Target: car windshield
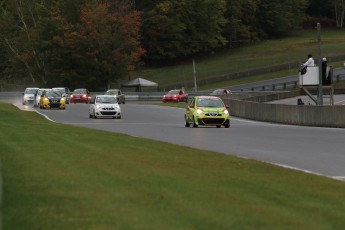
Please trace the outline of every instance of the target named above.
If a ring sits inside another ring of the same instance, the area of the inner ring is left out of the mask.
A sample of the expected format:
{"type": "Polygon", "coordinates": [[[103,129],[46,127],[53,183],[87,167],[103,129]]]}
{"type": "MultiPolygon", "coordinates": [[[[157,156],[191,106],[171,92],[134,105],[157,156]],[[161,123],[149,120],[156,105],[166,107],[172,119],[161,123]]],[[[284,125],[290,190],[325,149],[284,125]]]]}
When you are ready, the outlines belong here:
{"type": "Polygon", "coordinates": [[[105,95],[112,95],[119,94],[119,91],[117,90],[110,90],[106,92],[105,95]]]}
{"type": "Polygon", "coordinates": [[[218,89],[219,90],[214,90],[212,94],[217,95],[221,94],[222,90],[218,89]]]}
{"type": "Polygon", "coordinates": [[[217,95],[228,94],[231,92],[229,90],[225,89],[217,89],[218,90],[214,90],[212,93],[212,95],[217,95]]]}
{"type": "Polygon", "coordinates": [[[41,95],[40,96],[42,95],[44,91],[48,91],[51,89],[38,89],[37,91],[37,95],[41,95]]]}
{"type": "Polygon", "coordinates": [[[204,98],[200,99],[200,97],[197,101],[196,105],[199,107],[224,107],[224,105],[222,101],[223,100],[221,100],[217,98],[204,98]]]}
{"type": "Polygon", "coordinates": [[[62,93],[65,93],[65,89],[63,88],[55,88],[53,89],[62,93]]]}
{"type": "Polygon", "coordinates": [[[61,97],[61,93],[58,91],[47,91],[46,96],[47,97],[61,97]]]}
{"type": "Polygon", "coordinates": [[[112,104],[116,103],[116,99],[113,97],[97,97],[96,99],[96,103],[111,104],[112,104]]]}
{"type": "Polygon", "coordinates": [[[167,93],[169,94],[179,94],[180,90],[172,90],[167,93]]]}
{"type": "Polygon", "coordinates": [[[25,94],[35,94],[37,90],[38,89],[32,89],[34,88],[30,89],[26,89],[25,91],[25,94]]]}
{"type": "Polygon", "coordinates": [[[86,90],[84,89],[76,89],[76,91],[75,89],[73,93],[76,94],[86,94],[86,90]]]}

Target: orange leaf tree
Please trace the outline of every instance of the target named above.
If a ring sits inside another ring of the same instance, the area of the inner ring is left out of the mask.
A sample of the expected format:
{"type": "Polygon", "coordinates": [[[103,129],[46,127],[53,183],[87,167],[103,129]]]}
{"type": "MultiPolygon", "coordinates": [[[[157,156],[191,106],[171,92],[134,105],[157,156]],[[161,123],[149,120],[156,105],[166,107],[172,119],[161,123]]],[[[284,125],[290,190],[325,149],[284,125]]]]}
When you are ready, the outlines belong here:
{"type": "Polygon", "coordinates": [[[101,3],[87,4],[83,6],[80,12],[80,20],[75,24],[70,23],[64,18],[62,14],[57,14],[56,19],[60,22],[61,35],[54,38],[62,49],[58,53],[59,68],[62,74],[68,76],[71,87],[87,87],[93,90],[104,90],[110,87],[110,83],[115,82],[128,75],[128,71],[133,69],[135,65],[139,62],[140,58],[145,52],[140,46],[140,30],[141,22],[139,12],[133,10],[129,4],[122,1],[114,1],[111,3],[101,3]]]}

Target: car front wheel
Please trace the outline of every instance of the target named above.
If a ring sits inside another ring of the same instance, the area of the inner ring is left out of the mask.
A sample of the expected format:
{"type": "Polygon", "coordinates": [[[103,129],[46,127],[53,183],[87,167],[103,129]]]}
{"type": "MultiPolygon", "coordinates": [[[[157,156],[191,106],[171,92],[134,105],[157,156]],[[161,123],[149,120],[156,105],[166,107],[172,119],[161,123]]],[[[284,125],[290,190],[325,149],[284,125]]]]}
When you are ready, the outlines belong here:
{"type": "Polygon", "coordinates": [[[195,121],[195,118],[193,116],[193,127],[196,128],[198,127],[198,125],[195,121]]]}
{"type": "Polygon", "coordinates": [[[190,127],[189,121],[188,123],[186,116],[185,119],[185,127],[190,127]]]}

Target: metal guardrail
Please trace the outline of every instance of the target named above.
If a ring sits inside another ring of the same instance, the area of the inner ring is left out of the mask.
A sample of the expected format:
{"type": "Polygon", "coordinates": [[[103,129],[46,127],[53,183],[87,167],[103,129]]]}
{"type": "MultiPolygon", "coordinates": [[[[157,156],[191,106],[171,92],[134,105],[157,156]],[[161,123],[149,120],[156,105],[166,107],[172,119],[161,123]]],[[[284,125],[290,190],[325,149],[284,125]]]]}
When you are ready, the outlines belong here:
{"type": "MultiPolygon", "coordinates": [[[[274,92],[281,91],[285,91],[298,88],[298,81],[289,81],[289,82],[269,84],[264,84],[256,86],[248,87],[246,89],[245,85],[241,90],[233,91],[234,94],[256,92],[265,92],[270,91],[274,92]]],[[[150,101],[161,100],[163,95],[167,93],[166,91],[161,91],[159,92],[124,92],[126,96],[126,100],[130,100],[135,101],[135,100],[142,101],[150,101]]],[[[10,100],[14,98],[21,98],[24,92],[0,92],[0,100],[10,100]]],[[[206,90],[204,91],[189,91],[188,93],[191,98],[198,95],[209,95],[213,90],[206,90]]],[[[339,74],[334,77],[334,81],[341,81],[345,80],[345,74],[339,74]]],[[[99,95],[105,92],[91,92],[92,95],[99,95]]]]}
{"type": "Polygon", "coordinates": [[[0,100],[2,100],[14,98],[21,97],[23,96],[23,92],[0,92],[0,100]]]}
{"type": "Polygon", "coordinates": [[[338,81],[345,80],[345,74],[338,74],[337,76],[336,74],[335,80],[338,81]]]}
{"type": "Polygon", "coordinates": [[[241,89],[241,93],[243,91],[282,91],[286,90],[295,89],[298,87],[298,81],[291,81],[289,82],[273,84],[262,85],[258,86],[245,88],[241,89]]]}
{"type": "MultiPolygon", "coordinates": [[[[168,92],[123,92],[125,93],[125,97],[127,101],[161,101],[163,96],[168,92]]],[[[253,96],[258,93],[260,94],[265,93],[278,93],[284,91],[288,88],[280,87],[275,87],[275,90],[269,90],[269,87],[265,87],[265,90],[262,90],[262,88],[259,88],[256,90],[251,89],[238,91],[233,91],[231,95],[235,96],[236,98],[240,98],[253,96]],[[280,88],[284,90],[279,91],[280,88]]],[[[18,99],[17,100],[22,98],[23,94],[22,92],[0,92],[0,101],[10,101],[16,99],[18,99]]],[[[195,96],[208,95],[213,91],[211,90],[207,90],[203,91],[194,91],[188,92],[189,98],[190,99],[194,97],[195,96]]],[[[104,94],[104,92],[91,92],[92,96],[104,94]]]]}

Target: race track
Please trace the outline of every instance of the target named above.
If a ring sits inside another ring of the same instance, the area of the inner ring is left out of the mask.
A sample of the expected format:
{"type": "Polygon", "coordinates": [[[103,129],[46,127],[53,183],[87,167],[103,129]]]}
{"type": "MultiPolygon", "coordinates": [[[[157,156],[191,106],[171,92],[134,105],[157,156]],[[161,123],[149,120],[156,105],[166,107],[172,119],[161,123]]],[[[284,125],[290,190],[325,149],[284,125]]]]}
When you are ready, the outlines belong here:
{"type": "MultiPolygon", "coordinates": [[[[345,180],[345,129],[290,126],[252,121],[232,117],[230,129],[210,127],[184,128],[184,109],[128,102],[124,105],[121,104],[122,114],[122,119],[90,119],[88,115],[88,104],[68,104],[66,110],[47,110],[35,109],[41,114],[56,122],[120,133],[128,134],[134,136],[148,138],[194,148],[215,151],[221,153],[235,155],[241,157],[255,159],[330,177],[345,180]]],[[[17,106],[25,110],[31,110],[32,106],[23,106],[16,102],[17,106]]]]}

